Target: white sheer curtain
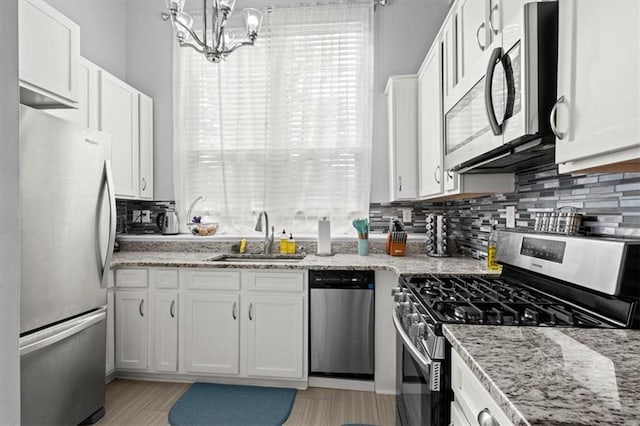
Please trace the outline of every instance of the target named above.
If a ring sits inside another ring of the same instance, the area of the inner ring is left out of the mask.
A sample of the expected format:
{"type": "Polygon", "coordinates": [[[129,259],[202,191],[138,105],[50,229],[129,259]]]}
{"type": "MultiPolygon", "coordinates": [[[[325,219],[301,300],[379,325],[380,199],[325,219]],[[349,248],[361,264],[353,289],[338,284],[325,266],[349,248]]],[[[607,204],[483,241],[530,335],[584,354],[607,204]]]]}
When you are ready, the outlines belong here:
{"type": "Polygon", "coordinates": [[[354,217],[368,217],[371,173],[373,66],[373,4],[367,1],[344,1],[323,5],[303,5],[265,10],[262,30],[256,46],[238,49],[221,65],[212,64],[190,49],[176,47],[174,77],[175,160],[174,164],[176,204],[183,219],[192,200],[203,194],[207,200],[199,203],[194,212],[220,224],[219,233],[242,234],[252,233],[258,213],[266,209],[277,234],[284,229],[297,235],[316,233],[317,220],[326,216],[332,220],[332,234],[337,235],[354,233],[350,223],[354,217]]]}

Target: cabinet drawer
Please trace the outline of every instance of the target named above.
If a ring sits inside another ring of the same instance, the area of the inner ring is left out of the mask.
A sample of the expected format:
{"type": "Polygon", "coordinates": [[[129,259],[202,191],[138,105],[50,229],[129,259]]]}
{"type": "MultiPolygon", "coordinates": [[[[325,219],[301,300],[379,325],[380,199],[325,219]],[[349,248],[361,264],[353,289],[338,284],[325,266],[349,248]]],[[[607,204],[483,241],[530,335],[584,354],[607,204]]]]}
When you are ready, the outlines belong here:
{"type": "Polygon", "coordinates": [[[116,287],[148,287],[148,269],[116,269],[115,281],[116,287]]]}
{"type": "Polygon", "coordinates": [[[471,420],[471,422],[475,422],[478,416],[481,411],[487,409],[500,426],[507,426],[513,424],[504,413],[497,403],[468,366],[464,362],[458,353],[452,350],[451,355],[452,355],[451,368],[452,369],[451,378],[452,389],[455,396],[455,401],[466,418],[471,420]]]}
{"type": "Polygon", "coordinates": [[[181,282],[185,283],[187,289],[194,290],[240,290],[240,271],[233,271],[197,269],[180,270],[180,278],[181,282]]]}
{"type": "Polygon", "coordinates": [[[163,289],[178,289],[178,269],[151,269],[149,279],[150,285],[156,288],[163,289]]]}
{"type": "Polygon", "coordinates": [[[275,271],[248,271],[245,275],[244,285],[251,291],[271,291],[294,292],[302,292],[304,289],[305,275],[304,271],[287,272],[275,271]]]}

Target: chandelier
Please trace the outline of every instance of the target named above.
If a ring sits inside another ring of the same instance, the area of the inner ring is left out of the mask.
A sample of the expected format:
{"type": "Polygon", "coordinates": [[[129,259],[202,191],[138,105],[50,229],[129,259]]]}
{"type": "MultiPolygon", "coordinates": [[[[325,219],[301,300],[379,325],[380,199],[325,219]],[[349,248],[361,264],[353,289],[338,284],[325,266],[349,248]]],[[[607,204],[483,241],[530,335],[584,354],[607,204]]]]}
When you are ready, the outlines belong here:
{"type": "Polygon", "coordinates": [[[253,45],[258,36],[262,20],[262,15],[260,11],[250,8],[243,10],[247,40],[235,42],[232,33],[225,31],[225,26],[234,8],[235,0],[202,0],[203,6],[203,30],[200,37],[192,28],[193,24],[193,18],[183,10],[185,0],[167,0],[167,7],[170,13],[162,13],[163,20],[170,20],[176,37],[181,47],[189,47],[204,55],[211,62],[218,63],[225,59],[231,53],[240,47],[248,45],[253,45]],[[211,3],[209,17],[207,2],[211,3]]]}

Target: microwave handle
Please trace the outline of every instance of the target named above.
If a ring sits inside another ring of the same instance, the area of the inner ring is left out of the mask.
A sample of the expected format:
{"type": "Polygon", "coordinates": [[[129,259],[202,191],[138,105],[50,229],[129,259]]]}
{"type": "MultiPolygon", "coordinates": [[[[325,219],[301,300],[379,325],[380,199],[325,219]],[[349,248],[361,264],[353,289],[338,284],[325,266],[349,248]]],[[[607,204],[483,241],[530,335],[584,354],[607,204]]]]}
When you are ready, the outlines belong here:
{"type": "Polygon", "coordinates": [[[494,135],[502,135],[502,126],[498,123],[493,106],[492,89],[492,82],[496,66],[502,55],[503,51],[501,47],[496,47],[492,52],[490,56],[485,77],[485,106],[490,126],[494,135]]]}

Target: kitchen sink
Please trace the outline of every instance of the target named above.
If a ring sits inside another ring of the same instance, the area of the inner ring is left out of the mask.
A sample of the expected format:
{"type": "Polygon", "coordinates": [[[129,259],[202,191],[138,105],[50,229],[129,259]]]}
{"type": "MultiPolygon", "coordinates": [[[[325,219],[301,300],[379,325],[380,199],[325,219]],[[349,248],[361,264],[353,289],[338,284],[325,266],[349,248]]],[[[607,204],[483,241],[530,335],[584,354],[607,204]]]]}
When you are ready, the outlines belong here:
{"type": "Polygon", "coordinates": [[[247,262],[252,263],[297,263],[304,259],[305,255],[303,254],[266,254],[258,253],[254,254],[251,253],[247,254],[222,254],[203,259],[204,261],[217,262],[222,262],[243,263],[247,262]]]}

